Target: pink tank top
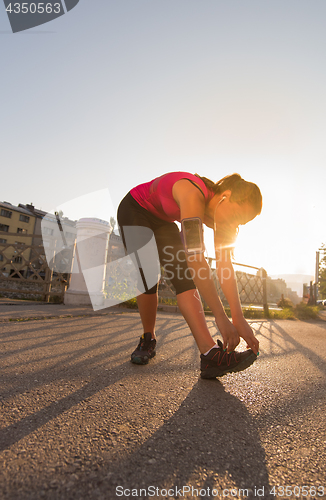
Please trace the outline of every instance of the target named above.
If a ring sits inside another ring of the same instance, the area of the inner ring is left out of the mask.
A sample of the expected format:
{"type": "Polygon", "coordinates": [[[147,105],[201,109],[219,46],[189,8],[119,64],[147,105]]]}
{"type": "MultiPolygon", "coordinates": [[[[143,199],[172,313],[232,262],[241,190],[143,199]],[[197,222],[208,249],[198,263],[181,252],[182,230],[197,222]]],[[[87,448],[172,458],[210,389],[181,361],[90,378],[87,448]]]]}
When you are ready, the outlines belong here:
{"type": "Polygon", "coordinates": [[[144,208],[157,217],[168,222],[179,221],[180,223],[180,209],[173,197],[172,192],[173,185],[179,180],[184,179],[188,179],[199,187],[207,203],[213,197],[214,193],[209,190],[201,179],[192,174],[185,172],[172,172],[161,176],[152,180],[152,181],[137,186],[130,191],[130,193],[135,200],[144,208]]]}

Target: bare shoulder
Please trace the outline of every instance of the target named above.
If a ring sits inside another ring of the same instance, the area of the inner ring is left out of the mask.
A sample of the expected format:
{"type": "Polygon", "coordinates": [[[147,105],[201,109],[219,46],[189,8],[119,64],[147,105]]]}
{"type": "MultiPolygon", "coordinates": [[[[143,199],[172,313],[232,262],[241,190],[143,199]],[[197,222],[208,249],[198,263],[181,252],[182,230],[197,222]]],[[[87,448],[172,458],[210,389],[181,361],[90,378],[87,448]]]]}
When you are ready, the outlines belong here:
{"type": "Polygon", "coordinates": [[[202,192],[192,183],[186,179],[180,179],[173,185],[172,192],[173,197],[177,204],[180,206],[181,203],[190,198],[192,200],[198,200],[199,203],[206,203],[202,192]]]}
{"type": "Polygon", "coordinates": [[[181,179],[176,182],[173,187],[172,192],[173,197],[180,209],[181,219],[185,218],[194,217],[198,217],[204,220],[205,206],[205,199],[203,195],[199,189],[189,181],[185,179],[181,179]]]}

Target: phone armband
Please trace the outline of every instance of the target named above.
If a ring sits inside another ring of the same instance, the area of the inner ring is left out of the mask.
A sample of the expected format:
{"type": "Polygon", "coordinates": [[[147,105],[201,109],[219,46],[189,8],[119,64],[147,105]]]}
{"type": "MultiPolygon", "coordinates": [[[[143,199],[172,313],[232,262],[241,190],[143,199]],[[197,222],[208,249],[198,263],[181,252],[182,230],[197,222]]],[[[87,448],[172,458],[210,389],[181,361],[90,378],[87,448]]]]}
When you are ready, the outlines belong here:
{"type": "Polygon", "coordinates": [[[187,218],[181,220],[181,235],[186,254],[200,254],[204,253],[205,249],[203,237],[203,226],[201,218],[187,218]]]}

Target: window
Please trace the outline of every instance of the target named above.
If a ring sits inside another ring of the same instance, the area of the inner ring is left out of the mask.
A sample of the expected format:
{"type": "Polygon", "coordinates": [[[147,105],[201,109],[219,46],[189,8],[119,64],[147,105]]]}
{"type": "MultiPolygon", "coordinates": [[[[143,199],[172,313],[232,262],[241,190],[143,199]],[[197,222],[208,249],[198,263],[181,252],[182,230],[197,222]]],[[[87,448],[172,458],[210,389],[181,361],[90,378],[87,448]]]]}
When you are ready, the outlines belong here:
{"type": "Polygon", "coordinates": [[[43,235],[53,235],[54,230],[46,227],[45,226],[42,230],[43,235]]]}
{"type": "Polygon", "coordinates": [[[20,221],[28,223],[30,219],[31,218],[25,215],[20,215],[19,218],[20,221]]]}
{"type": "Polygon", "coordinates": [[[8,210],[2,209],[1,210],[0,215],[4,217],[11,218],[12,214],[12,212],[8,210]]]}
{"type": "Polygon", "coordinates": [[[18,256],[14,258],[13,261],[15,263],[22,263],[22,257],[20,256],[18,256]]]}
{"type": "Polygon", "coordinates": [[[0,238],[0,244],[6,244],[7,242],[7,240],[2,238],[0,238]]]}
{"type": "Polygon", "coordinates": [[[4,259],[3,255],[1,253],[0,255],[0,261],[1,263],[4,259]]]}
{"type": "Polygon", "coordinates": [[[17,233],[23,234],[27,234],[27,230],[26,229],[18,228],[17,229],[17,233]]]}
{"type": "Polygon", "coordinates": [[[0,231],[5,232],[9,232],[9,226],[4,224],[0,224],[0,231]]]}

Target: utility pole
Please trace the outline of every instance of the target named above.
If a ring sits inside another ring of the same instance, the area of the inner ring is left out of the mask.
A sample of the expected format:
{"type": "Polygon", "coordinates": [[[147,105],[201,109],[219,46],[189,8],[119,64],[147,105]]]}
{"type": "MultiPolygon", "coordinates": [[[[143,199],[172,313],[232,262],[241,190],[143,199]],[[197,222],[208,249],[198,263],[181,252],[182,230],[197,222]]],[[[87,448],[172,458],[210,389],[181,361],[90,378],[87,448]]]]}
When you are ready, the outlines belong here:
{"type": "Polygon", "coordinates": [[[319,254],[320,256],[319,251],[316,251],[316,261],[315,278],[315,301],[319,300],[318,299],[319,293],[319,254]]]}

